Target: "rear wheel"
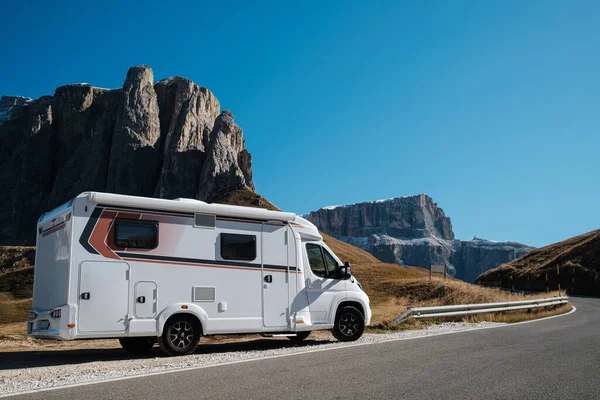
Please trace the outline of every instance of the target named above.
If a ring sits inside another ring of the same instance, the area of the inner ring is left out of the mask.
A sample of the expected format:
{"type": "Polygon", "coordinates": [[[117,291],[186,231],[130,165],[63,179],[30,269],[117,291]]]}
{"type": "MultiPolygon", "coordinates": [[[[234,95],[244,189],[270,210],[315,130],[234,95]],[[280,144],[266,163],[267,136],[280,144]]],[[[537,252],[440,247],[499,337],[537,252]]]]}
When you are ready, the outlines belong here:
{"type": "Polygon", "coordinates": [[[297,332],[296,335],[297,336],[288,336],[288,337],[291,341],[300,343],[301,342],[307,338],[311,333],[311,331],[305,331],[301,332],[297,332]]]}
{"type": "Polygon", "coordinates": [[[365,327],[363,314],[359,310],[354,307],[348,306],[344,306],[338,310],[335,320],[334,327],[332,331],[333,336],[338,340],[344,342],[354,341],[358,339],[362,336],[365,327]]]}
{"type": "Polygon", "coordinates": [[[198,346],[200,338],[201,330],[200,325],[196,319],[187,315],[176,315],[168,320],[164,327],[162,335],[159,340],[159,346],[164,352],[172,356],[185,355],[192,354],[198,346]]]}
{"type": "Polygon", "coordinates": [[[130,353],[135,354],[139,354],[148,352],[152,348],[156,342],[156,338],[150,337],[127,337],[123,338],[119,338],[119,341],[124,350],[130,353]]]}

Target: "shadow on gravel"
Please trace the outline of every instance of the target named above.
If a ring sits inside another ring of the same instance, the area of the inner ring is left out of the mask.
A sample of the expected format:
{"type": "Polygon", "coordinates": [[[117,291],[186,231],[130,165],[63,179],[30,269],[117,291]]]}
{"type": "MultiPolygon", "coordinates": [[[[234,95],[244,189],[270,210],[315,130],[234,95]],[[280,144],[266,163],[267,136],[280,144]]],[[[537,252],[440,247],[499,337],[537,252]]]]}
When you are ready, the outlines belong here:
{"type": "MultiPolygon", "coordinates": [[[[164,358],[166,362],[170,358],[165,356],[156,345],[150,352],[140,355],[132,355],[119,348],[63,350],[29,351],[0,352],[0,370],[79,364],[94,362],[143,359],[164,358]]],[[[200,343],[195,355],[254,351],[313,346],[332,342],[326,340],[312,340],[308,339],[299,344],[288,340],[266,339],[257,339],[257,340],[223,343],[200,343]]]]}

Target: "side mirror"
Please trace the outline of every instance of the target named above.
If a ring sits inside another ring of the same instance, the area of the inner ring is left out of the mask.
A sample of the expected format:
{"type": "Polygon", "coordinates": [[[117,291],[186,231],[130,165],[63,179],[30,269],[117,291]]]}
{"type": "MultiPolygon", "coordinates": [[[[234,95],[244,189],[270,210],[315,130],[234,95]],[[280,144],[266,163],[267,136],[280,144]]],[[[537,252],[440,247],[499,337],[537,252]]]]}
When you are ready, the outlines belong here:
{"type": "Polygon", "coordinates": [[[343,279],[350,279],[352,275],[351,270],[351,266],[349,262],[347,261],[346,261],[343,268],[344,270],[343,279]]]}

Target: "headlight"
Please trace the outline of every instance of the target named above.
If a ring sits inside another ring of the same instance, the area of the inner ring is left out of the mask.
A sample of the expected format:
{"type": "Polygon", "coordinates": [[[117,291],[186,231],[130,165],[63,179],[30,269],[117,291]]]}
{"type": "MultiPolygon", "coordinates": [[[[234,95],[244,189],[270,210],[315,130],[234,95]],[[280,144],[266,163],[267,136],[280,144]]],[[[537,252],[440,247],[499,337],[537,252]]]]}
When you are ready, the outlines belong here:
{"type": "Polygon", "coordinates": [[[50,314],[51,317],[55,319],[60,319],[61,317],[61,309],[54,309],[50,314]]]}
{"type": "Polygon", "coordinates": [[[34,311],[29,311],[28,316],[28,320],[33,320],[37,317],[37,313],[34,311]]]}

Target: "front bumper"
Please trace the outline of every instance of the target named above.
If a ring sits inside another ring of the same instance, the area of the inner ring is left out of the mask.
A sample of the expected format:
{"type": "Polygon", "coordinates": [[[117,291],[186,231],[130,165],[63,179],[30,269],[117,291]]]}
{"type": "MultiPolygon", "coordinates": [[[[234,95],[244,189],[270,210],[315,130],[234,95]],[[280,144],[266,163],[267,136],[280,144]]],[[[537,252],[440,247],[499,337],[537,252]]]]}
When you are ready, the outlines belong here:
{"type": "Polygon", "coordinates": [[[372,312],[369,304],[368,303],[365,309],[365,326],[371,325],[370,324],[372,317],[372,312]]]}

